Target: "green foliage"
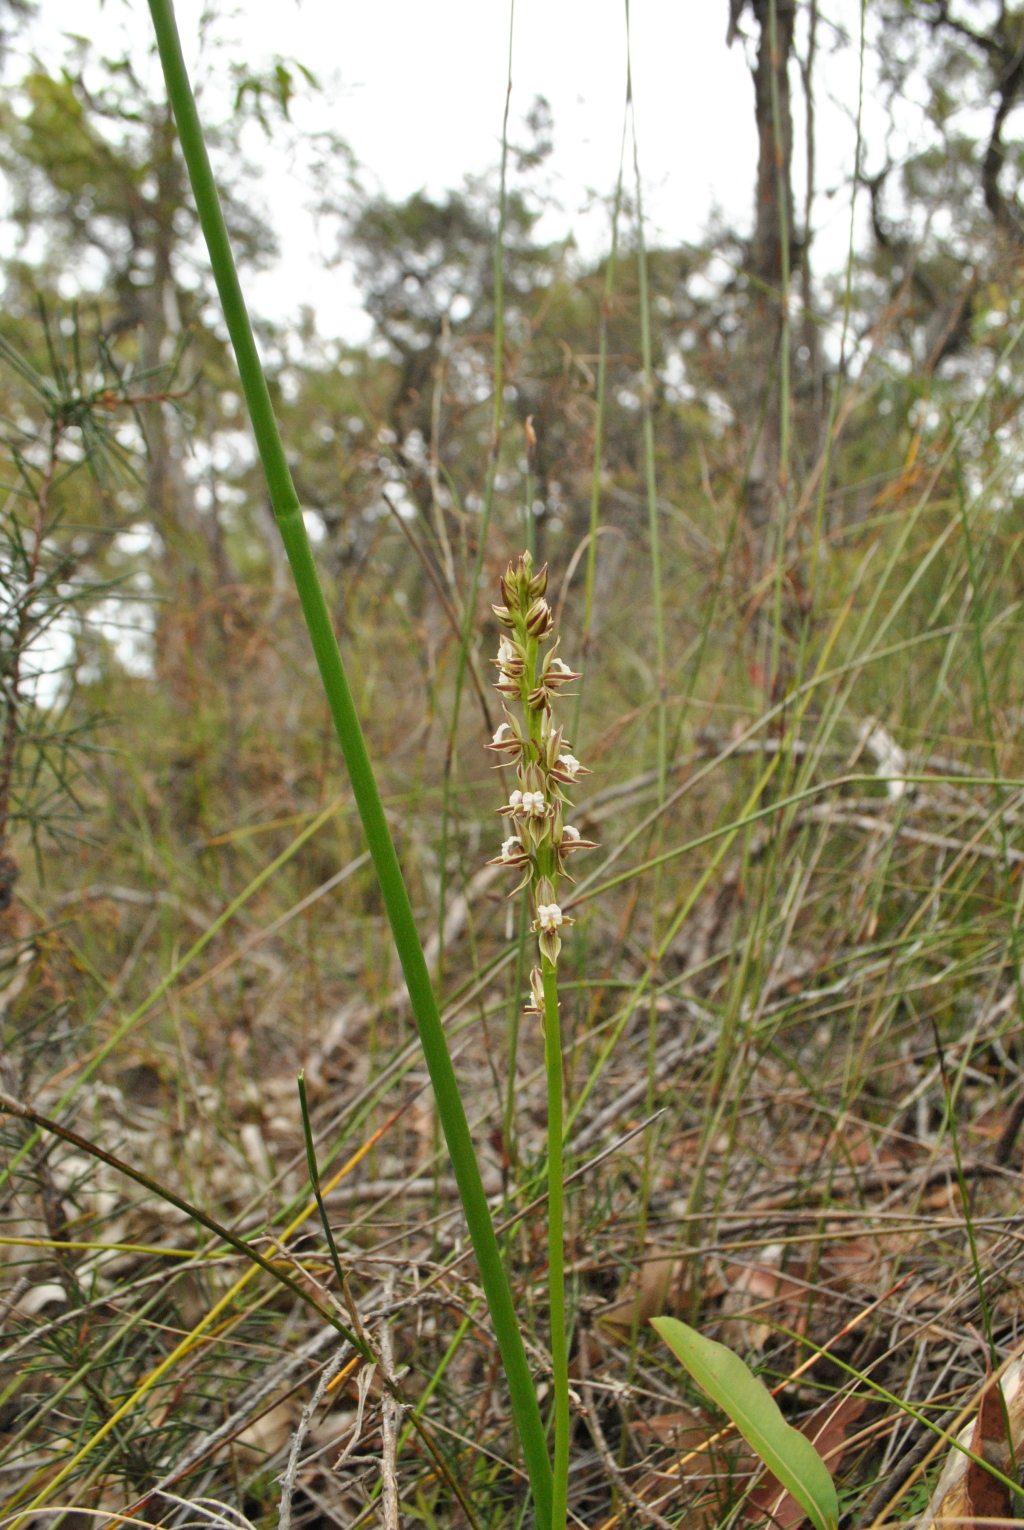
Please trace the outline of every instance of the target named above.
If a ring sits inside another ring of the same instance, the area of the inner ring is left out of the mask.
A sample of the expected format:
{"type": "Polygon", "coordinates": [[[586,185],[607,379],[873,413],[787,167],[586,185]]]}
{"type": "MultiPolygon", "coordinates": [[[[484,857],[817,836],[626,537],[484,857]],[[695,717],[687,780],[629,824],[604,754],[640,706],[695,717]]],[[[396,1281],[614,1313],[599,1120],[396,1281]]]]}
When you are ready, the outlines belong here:
{"type": "MultiPolygon", "coordinates": [[[[69,835],[81,809],[74,787],[83,757],[93,748],[93,720],[74,715],[75,678],[90,645],[83,629],[90,611],[112,586],[88,575],[92,540],[69,513],[78,477],[89,476],[104,498],[136,476],[133,455],[124,445],[118,419],[136,405],[102,336],[84,334],[74,313],[66,336],[40,308],[50,368],[44,374],[0,334],[0,362],[10,415],[0,418],[0,440],[5,459],[7,504],[0,522],[0,849],[5,867],[4,908],[9,903],[13,879],[9,840],[19,828],[27,831],[38,852],[40,834],[69,835]]],[[[134,387],[172,386],[175,368],[163,368],[158,375],[138,375],[134,387]]]]}
{"type": "Polygon", "coordinates": [[[267,102],[276,107],[285,121],[290,121],[290,105],[296,94],[295,79],[296,73],[314,90],[319,88],[316,76],[299,60],[277,58],[271,67],[261,72],[255,72],[242,65],[235,65],[232,71],[236,78],[235,113],[242,113],[249,105],[267,138],[273,135],[273,121],[267,110],[267,102]]]}
{"type": "Polygon", "coordinates": [[[839,1506],[833,1480],[818,1453],[808,1439],[786,1422],[773,1397],[739,1357],[724,1346],[703,1336],[677,1318],[653,1318],[652,1325],[704,1392],[726,1413],[766,1466],[805,1509],[817,1530],[838,1530],[839,1506]]]}
{"type": "MultiPolygon", "coordinates": [[[[20,83],[24,104],[3,103],[1,162],[14,195],[13,219],[26,237],[37,228],[48,236],[50,270],[70,271],[84,256],[101,263],[130,323],[135,323],[148,285],[171,278],[170,250],[186,244],[196,231],[195,215],[187,195],[187,182],[166,103],[153,103],[128,59],[96,63],[87,44],[82,44],[78,58],[56,77],[37,67],[20,83]]],[[[263,264],[276,248],[264,222],[253,214],[251,196],[239,196],[237,169],[223,189],[229,225],[240,259],[251,264],[263,264]]],[[[218,138],[227,164],[244,168],[238,137],[244,119],[241,113],[221,126],[218,138]]]]}

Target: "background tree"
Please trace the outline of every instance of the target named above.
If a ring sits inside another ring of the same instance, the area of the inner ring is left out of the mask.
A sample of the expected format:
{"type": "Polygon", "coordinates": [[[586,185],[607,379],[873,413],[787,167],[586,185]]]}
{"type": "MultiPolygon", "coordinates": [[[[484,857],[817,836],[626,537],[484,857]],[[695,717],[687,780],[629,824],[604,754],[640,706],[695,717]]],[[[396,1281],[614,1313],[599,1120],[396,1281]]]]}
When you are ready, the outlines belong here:
{"type": "MultiPolygon", "coordinates": [[[[741,408],[750,432],[750,458],[745,499],[747,517],[763,558],[779,513],[780,496],[789,490],[782,480],[783,408],[784,373],[792,358],[782,356],[784,321],[789,302],[789,284],[798,264],[792,181],[793,126],[790,77],[797,9],[796,0],[750,0],[750,10],[757,29],[756,62],[752,68],[758,148],[753,230],[745,263],[752,289],[747,330],[748,372],[741,408]]],[[[746,0],[730,0],[728,43],[736,41],[747,7],[746,0]]]]}

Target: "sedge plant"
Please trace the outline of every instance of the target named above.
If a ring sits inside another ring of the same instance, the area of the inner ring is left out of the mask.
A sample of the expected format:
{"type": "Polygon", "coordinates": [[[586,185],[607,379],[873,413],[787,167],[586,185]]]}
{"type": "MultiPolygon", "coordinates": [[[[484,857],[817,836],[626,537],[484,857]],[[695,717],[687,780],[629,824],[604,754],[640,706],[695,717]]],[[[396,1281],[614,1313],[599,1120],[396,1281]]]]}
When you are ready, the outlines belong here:
{"type": "Polygon", "coordinates": [[[269,492],[276,523],[284,545],[404,975],[500,1353],[541,1530],[552,1524],[551,1468],[539,1407],[471,1136],[416,923],[301,512],[241,288],[178,33],[172,0],[149,0],[166,86],[269,492]]]}
{"type": "Polygon", "coordinates": [[[546,599],[547,567],[536,571],[528,549],[514,565],[510,563],[501,581],[503,603],[492,608],[504,631],[495,661],[505,717],[488,747],[516,771],[517,785],[499,811],[511,830],[493,864],[505,865],[522,873],[514,894],[527,887],[540,960],[530,975],[531,999],[525,1011],[542,1019],[547,1080],[548,1136],[548,1246],[551,1348],[553,1376],[553,1527],[566,1524],[569,1453],[568,1349],[564,1276],[563,1111],[562,1049],[557,973],[562,927],[574,922],[562,912],[558,885],[568,877],[568,861],[577,850],[595,847],[563,818],[570,803],[564,791],[588,772],[573,754],[555,717],[553,705],[564,686],[582,677],[558,657],[553,615],[546,599]]]}

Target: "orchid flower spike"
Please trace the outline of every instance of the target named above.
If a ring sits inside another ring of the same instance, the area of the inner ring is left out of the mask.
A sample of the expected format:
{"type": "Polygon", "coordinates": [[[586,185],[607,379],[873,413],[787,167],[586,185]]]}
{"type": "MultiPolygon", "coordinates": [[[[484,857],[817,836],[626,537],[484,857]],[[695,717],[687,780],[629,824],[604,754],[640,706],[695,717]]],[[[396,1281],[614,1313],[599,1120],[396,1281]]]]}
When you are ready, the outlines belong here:
{"type": "Polygon", "coordinates": [[[570,748],[553,713],[565,685],[581,677],[558,655],[553,613],[546,597],[547,569],[535,570],[530,553],[524,553],[515,563],[509,563],[501,579],[501,603],[493,608],[502,627],[495,663],[498,670],[496,688],[503,699],[505,718],[496,728],[488,748],[503,755],[516,772],[516,787],[498,813],[512,821],[500,853],[489,864],[514,868],[520,875],[519,886],[529,886],[533,929],[537,937],[541,964],[531,973],[531,1013],[544,1013],[544,964],[556,965],[561,951],[561,930],[574,923],[564,910],[558,891],[560,880],[572,881],[566,866],[571,855],[594,846],[575,826],[563,823],[563,809],[570,806],[564,790],[589,773],[570,748]]]}

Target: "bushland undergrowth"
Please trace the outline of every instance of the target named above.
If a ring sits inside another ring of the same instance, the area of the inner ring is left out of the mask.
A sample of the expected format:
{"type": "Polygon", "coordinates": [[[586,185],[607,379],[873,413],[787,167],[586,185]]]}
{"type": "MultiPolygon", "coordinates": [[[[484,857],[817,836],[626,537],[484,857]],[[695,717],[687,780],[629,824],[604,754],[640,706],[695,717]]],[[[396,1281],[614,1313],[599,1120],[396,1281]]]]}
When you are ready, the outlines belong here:
{"type": "MultiPolygon", "coordinates": [[[[548,1256],[548,1076],[532,984],[531,910],[500,877],[502,783],[485,748],[502,718],[488,663],[504,635],[490,607],[547,474],[535,536],[549,562],[547,597],[570,670],[587,666],[568,743],[593,773],[574,787],[574,826],[597,844],[559,891],[570,1524],[799,1522],[681,1374],[647,1320],[671,1312],[723,1340],[757,1367],[829,1461],[850,1525],[908,1519],[923,1507],[949,1430],[1020,1335],[1022,750],[1017,403],[1019,330],[988,324],[969,385],[901,374],[891,358],[898,304],[860,341],[859,370],[834,365],[823,429],[807,431],[794,393],[795,444],[770,537],[760,539],[743,507],[752,420],[714,421],[658,382],[641,333],[669,279],[631,238],[612,268],[548,294],[555,330],[584,334],[561,376],[563,470],[529,421],[465,390],[493,361],[485,348],[442,349],[413,404],[430,412],[401,439],[382,408],[387,369],[297,368],[299,403],[271,378],[301,487],[321,487],[345,410],[360,411],[319,559],[439,1002],[544,1420],[555,1400],[548,1256]],[[651,528],[657,528],[662,597],[652,599],[651,528]],[[484,541],[480,515],[489,472],[494,500],[484,541]]],[[[38,809],[0,828],[20,869],[2,920],[2,1090],[87,1144],[3,1116],[0,1197],[0,1523],[7,1524],[509,1525],[534,1522],[498,1351],[387,921],[294,597],[254,534],[262,508],[248,462],[217,472],[247,507],[224,536],[199,514],[142,551],[131,539],[155,480],[147,408],[179,446],[225,403],[230,363],[211,350],[202,377],[148,373],[130,347],[65,367],[26,311],[14,317],[5,392],[9,546],[36,524],[42,482],[61,513],[41,547],[59,573],[45,586],[4,553],[4,683],[41,628],[15,624],[34,598],[42,624],[78,600],[58,695],[62,728],[91,743],[68,797],[67,749],[21,751],[18,802],[61,800],[60,839],[47,838],[38,809]],[[155,664],[130,674],[112,636],[130,601],[151,603],[155,664]],[[296,1075],[304,1070],[319,1179],[343,1285],[311,1196],[296,1075]],[[88,1151],[91,1144],[175,1194],[177,1206],[88,1151]],[[324,1310],[374,1350],[376,1367],[342,1344],[324,1310]],[[60,408],[61,474],[45,455],[60,408]]],[[[538,322],[536,343],[511,329],[503,375],[528,398],[551,334],[538,322]]],[[[29,742],[51,727],[56,702],[19,694],[17,724],[29,742]]],[[[840,355],[842,303],[824,327],[826,356],[840,355]]],[[[61,312],[69,345],[91,321],[61,312]]],[[[164,461],[178,495],[185,449],[164,461]]],[[[1014,276],[991,301],[1013,313],[1014,276]]]]}

